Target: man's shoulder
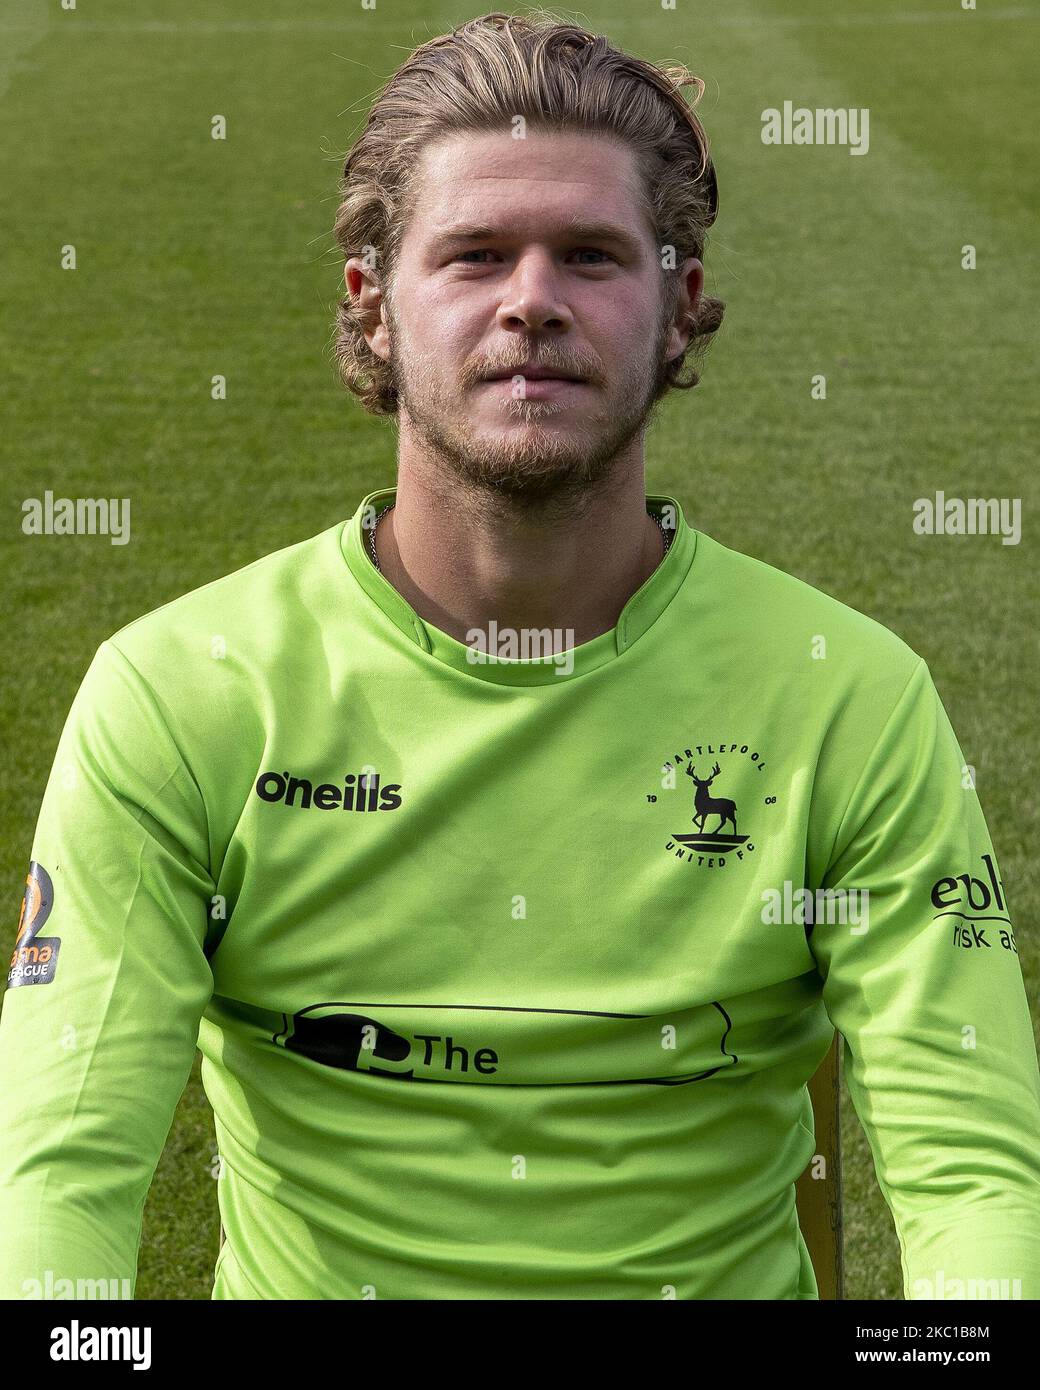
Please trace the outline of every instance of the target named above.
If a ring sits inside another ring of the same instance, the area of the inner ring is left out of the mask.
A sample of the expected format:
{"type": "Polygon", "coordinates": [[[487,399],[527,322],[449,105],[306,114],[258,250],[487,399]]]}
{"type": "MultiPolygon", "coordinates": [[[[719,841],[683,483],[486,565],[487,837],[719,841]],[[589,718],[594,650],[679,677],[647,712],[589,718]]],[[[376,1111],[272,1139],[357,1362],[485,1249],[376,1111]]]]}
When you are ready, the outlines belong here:
{"type": "Polygon", "coordinates": [[[321,628],[350,608],[352,588],[341,548],[344,520],[320,533],[270,553],[179,596],[129,622],[101,643],[86,680],[84,716],[103,720],[128,743],[136,738],[144,760],[156,737],[190,768],[220,835],[230,835],[229,820],[249,788],[265,743],[267,716],[272,704],[290,710],[298,681],[322,681],[312,663],[320,659],[321,643],[313,640],[315,627],[321,628]]]}
{"type": "Polygon", "coordinates": [[[698,540],[704,551],[706,583],[692,588],[701,601],[718,604],[728,628],[771,659],[784,662],[785,657],[800,665],[806,656],[824,665],[833,661],[832,669],[848,670],[851,665],[862,671],[908,679],[922,659],[906,641],[884,623],[780,567],[730,547],[701,531],[698,540]]]}
{"type": "Polygon", "coordinates": [[[226,655],[229,648],[241,651],[261,643],[270,651],[272,640],[293,630],[318,594],[325,593],[336,574],[343,570],[345,594],[349,591],[341,548],[343,528],[349,523],[343,519],[322,532],[269,553],[237,569],[192,589],[126,623],[106,640],[147,678],[158,671],[171,678],[178,669],[186,676],[194,660],[205,663],[226,655]]]}

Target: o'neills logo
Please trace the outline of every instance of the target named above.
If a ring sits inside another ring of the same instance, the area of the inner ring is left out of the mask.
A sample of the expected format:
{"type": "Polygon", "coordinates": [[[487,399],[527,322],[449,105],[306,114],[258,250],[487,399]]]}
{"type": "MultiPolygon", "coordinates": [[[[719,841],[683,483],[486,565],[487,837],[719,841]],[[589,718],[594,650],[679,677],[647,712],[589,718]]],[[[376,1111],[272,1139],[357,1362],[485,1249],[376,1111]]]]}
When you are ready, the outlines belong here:
{"type": "Polygon", "coordinates": [[[281,772],[267,771],[260,775],[255,785],[255,793],[266,802],[282,802],[286,805],[327,810],[337,809],[358,812],[389,811],[400,807],[403,799],[397,794],[401,789],[401,784],[390,784],[381,787],[379,774],[375,772],[345,775],[342,784],[324,783],[314,784],[311,780],[294,776],[287,771],[281,772]]]}
{"type": "Polygon", "coordinates": [[[756,850],[749,831],[759,824],[762,806],[776,807],[777,796],[755,784],[767,765],[761,752],[748,743],[695,744],[672,754],[661,766],[658,789],[646,794],[647,803],[654,806],[666,805],[672,828],[664,848],[677,859],[702,868],[724,868],[730,860],[743,861],[756,850]]]}

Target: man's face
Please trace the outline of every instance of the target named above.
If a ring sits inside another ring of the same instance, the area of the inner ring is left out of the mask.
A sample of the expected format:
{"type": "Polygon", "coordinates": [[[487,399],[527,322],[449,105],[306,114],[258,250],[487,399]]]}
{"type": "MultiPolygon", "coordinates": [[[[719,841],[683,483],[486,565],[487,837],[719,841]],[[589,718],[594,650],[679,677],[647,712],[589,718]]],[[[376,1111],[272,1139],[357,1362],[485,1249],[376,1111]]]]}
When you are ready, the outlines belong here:
{"type": "MultiPolygon", "coordinates": [[[[468,133],[446,139],[424,150],[419,196],[406,229],[390,293],[382,302],[386,331],[381,355],[388,355],[400,403],[402,439],[409,429],[462,478],[510,498],[544,502],[574,496],[610,475],[618,456],[645,427],[668,362],[687,342],[665,315],[660,256],[637,201],[638,171],[633,151],[601,136],[529,132],[524,140],[505,133],[468,133]],[[536,369],[580,378],[537,381],[527,373],[536,369]]],[[[690,260],[683,268],[699,294],[700,262],[690,260]]]]}

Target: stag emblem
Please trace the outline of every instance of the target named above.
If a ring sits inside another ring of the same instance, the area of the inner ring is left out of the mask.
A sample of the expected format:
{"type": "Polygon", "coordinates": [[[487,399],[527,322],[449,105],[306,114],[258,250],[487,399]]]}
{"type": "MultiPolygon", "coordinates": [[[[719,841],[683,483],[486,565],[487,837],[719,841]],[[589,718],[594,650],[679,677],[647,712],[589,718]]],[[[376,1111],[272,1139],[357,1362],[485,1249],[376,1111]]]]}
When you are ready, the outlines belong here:
{"type": "Polygon", "coordinates": [[[710,776],[704,779],[697,777],[695,769],[691,764],[685,768],[686,774],[691,777],[696,786],[695,801],[695,814],[692,819],[699,832],[705,834],[707,817],[717,815],[720,819],[713,833],[717,834],[721,833],[725,824],[730,821],[733,826],[733,835],[737,836],[737,829],[735,815],[736,806],[734,800],[712,797],[709,790],[711,783],[720,772],[717,761],[710,776]]]}

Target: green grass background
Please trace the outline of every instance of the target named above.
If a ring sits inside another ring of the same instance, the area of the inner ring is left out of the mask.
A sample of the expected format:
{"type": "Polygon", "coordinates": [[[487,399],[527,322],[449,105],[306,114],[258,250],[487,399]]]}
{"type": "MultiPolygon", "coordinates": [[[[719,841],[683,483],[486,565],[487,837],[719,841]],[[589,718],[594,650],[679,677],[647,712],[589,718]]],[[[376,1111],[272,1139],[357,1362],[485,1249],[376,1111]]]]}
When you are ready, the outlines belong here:
{"type": "MultiPolygon", "coordinates": [[[[671,398],[647,446],[648,488],[678,495],[693,526],[804,579],[892,628],[927,659],[977,781],[1011,903],[1034,1017],[1038,982],[1035,725],[1037,661],[1036,306],[1038,299],[1035,58],[1040,32],[1035,6],[986,4],[964,13],[956,0],[740,0],[661,7],[613,1],[562,12],[651,60],[683,60],[709,84],[701,106],[719,171],[721,210],[706,256],[708,285],[728,306],[700,388],[671,398]],[[809,106],[870,107],[870,152],[761,145],[761,110],[788,100],[809,106]],[[1024,539],[915,537],[911,503],[939,489],[952,496],[1022,498],[1024,539]],[[812,374],[827,375],[827,401],[810,400],[812,374]],[[961,270],[960,248],[977,246],[978,270],[961,270]]],[[[342,156],[373,91],[417,44],[484,9],[388,2],[376,8],[314,0],[298,16],[278,0],[80,0],[77,10],[5,0],[0,6],[0,246],[4,621],[10,660],[0,683],[5,772],[0,850],[13,927],[42,791],[65,713],[98,643],[136,615],[350,515],[364,493],[395,481],[395,436],[338,387],[329,343],[341,268],[331,235],[342,156]],[[20,530],[22,500],[54,495],[131,497],[131,543],[120,548],[94,537],[25,537],[20,530]],[[214,373],[228,378],[227,401],[209,399],[214,373]],[[209,138],[213,113],[227,117],[227,141],[209,138]],[[76,246],[78,269],[59,268],[63,245],[76,246]]],[[[146,1209],[137,1292],[139,1298],[208,1298],[217,1243],[212,1122],[196,1069],[179,1107],[146,1209]]],[[[897,1241],[846,1091],[844,1099],[848,1297],[901,1298],[897,1241]]]]}

